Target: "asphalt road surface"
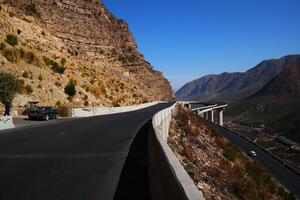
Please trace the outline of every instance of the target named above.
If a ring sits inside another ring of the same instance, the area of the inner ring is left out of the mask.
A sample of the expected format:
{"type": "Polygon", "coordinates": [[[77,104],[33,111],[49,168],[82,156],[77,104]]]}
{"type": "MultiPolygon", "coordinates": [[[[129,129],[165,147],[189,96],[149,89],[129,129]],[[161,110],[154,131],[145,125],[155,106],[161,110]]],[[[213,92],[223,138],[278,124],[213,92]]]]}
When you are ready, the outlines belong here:
{"type": "Polygon", "coordinates": [[[59,120],[32,126],[26,126],[0,132],[0,200],[7,200],[97,200],[126,199],[149,199],[147,176],[146,140],[150,125],[149,121],[156,112],[171,105],[169,104],[160,104],[141,110],[132,112],[88,118],[59,120]]]}
{"type": "Polygon", "coordinates": [[[227,130],[217,125],[207,121],[203,120],[203,121],[208,127],[212,127],[216,129],[219,133],[229,140],[245,153],[249,151],[253,150],[257,153],[257,157],[251,157],[256,160],[268,171],[273,175],[273,177],[285,187],[289,190],[298,198],[300,198],[300,177],[295,173],[281,164],[266,153],[250,142],[227,130]]]}
{"type": "Polygon", "coordinates": [[[60,118],[56,120],[44,121],[46,120],[31,120],[27,118],[29,117],[25,116],[17,116],[19,117],[14,117],[13,120],[14,123],[17,128],[21,127],[30,126],[39,126],[43,125],[48,124],[58,123],[58,121],[66,120],[68,118],[60,118]]]}

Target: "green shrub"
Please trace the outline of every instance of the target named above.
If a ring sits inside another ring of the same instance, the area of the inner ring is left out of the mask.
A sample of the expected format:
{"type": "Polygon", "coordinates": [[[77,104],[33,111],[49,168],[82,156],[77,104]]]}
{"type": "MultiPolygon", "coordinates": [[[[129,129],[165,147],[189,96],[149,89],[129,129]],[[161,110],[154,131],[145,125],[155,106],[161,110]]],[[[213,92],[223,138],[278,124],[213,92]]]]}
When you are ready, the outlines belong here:
{"type": "Polygon", "coordinates": [[[27,64],[32,64],[34,62],[35,58],[35,57],[34,53],[30,52],[26,52],[24,55],[24,58],[25,62],[29,63],[27,64]]]}
{"type": "Polygon", "coordinates": [[[296,200],[295,195],[294,197],[293,193],[288,192],[283,189],[282,187],[278,187],[278,189],[277,194],[278,194],[284,198],[282,199],[289,200],[296,200]]]}
{"type": "Polygon", "coordinates": [[[62,74],[64,73],[65,69],[64,67],[57,65],[55,65],[51,67],[52,70],[57,73],[62,74]]]}
{"type": "Polygon", "coordinates": [[[116,102],[114,102],[113,105],[113,107],[120,107],[120,104],[116,102]]]}
{"type": "Polygon", "coordinates": [[[15,95],[18,91],[19,89],[19,85],[17,80],[14,75],[6,72],[0,72],[0,101],[5,107],[5,111],[4,115],[10,115],[10,111],[13,99],[14,99],[15,95]]]}
{"type": "Polygon", "coordinates": [[[6,40],[5,41],[9,44],[13,46],[19,45],[18,44],[18,40],[17,36],[10,34],[9,33],[6,37],[6,40]]]}
{"type": "Polygon", "coordinates": [[[66,59],[65,58],[61,58],[60,63],[63,67],[66,63],[66,59]]]}
{"type": "Polygon", "coordinates": [[[55,82],[55,86],[60,87],[61,85],[61,83],[57,82],[55,82]]]}
{"type": "Polygon", "coordinates": [[[6,49],[6,44],[2,42],[0,44],[0,50],[2,51],[6,49]]]}
{"type": "Polygon", "coordinates": [[[231,161],[235,161],[239,154],[239,151],[236,146],[231,143],[227,143],[223,148],[223,153],[224,157],[231,161]]]}
{"type": "Polygon", "coordinates": [[[38,77],[38,78],[41,82],[43,79],[42,75],[40,74],[38,77]]]}
{"type": "Polygon", "coordinates": [[[57,63],[57,62],[46,57],[43,57],[43,59],[44,63],[48,66],[51,66],[51,69],[56,73],[58,73],[63,74],[65,70],[65,67],[62,66],[57,63]]]}
{"type": "Polygon", "coordinates": [[[31,94],[33,91],[32,87],[30,86],[32,85],[26,85],[25,88],[27,94],[31,94]]]}
{"type": "Polygon", "coordinates": [[[60,117],[67,117],[69,112],[69,107],[63,104],[59,101],[57,101],[55,106],[57,110],[60,117]]]}
{"type": "Polygon", "coordinates": [[[63,104],[59,101],[57,101],[55,105],[56,108],[62,105],[63,104]]]}
{"type": "Polygon", "coordinates": [[[23,59],[25,55],[25,53],[24,49],[20,48],[22,49],[19,49],[19,55],[21,59],[23,59]]]}
{"type": "Polygon", "coordinates": [[[25,70],[22,74],[22,77],[25,78],[29,78],[29,73],[26,71],[25,70]]]}
{"type": "Polygon", "coordinates": [[[86,95],[84,95],[83,100],[86,100],[84,101],[88,100],[88,96],[86,95]]]}
{"type": "Polygon", "coordinates": [[[9,11],[9,16],[12,17],[14,16],[14,13],[11,11],[9,11]]]}
{"type": "Polygon", "coordinates": [[[24,92],[24,80],[18,79],[17,80],[18,84],[19,88],[18,86],[18,91],[17,92],[21,94],[24,92]]]}
{"type": "Polygon", "coordinates": [[[5,49],[2,53],[5,58],[9,61],[14,63],[17,62],[17,57],[14,51],[10,49],[5,49]]]}
{"type": "Polygon", "coordinates": [[[209,131],[212,137],[220,137],[220,134],[215,130],[217,129],[212,128],[210,129],[209,130],[209,131]]]}
{"type": "Polygon", "coordinates": [[[64,92],[70,97],[72,97],[76,95],[76,83],[75,81],[71,79],[64,89],[64,92]]]}
{"type": "Polygon", "coordinates": [[[25,9],[27,13],[27,14],[34,15],[39,15],[38,10],[37,12],[36,5],[33,3],[30,4],[25,7],[25,9]]]}
{"type": "Polygon", "coordinates": [[[52,61],[48,58],[44,56],[43,55],[43,60],[46,65],[46,66],[50,66],[50,61],[52,61]]]}

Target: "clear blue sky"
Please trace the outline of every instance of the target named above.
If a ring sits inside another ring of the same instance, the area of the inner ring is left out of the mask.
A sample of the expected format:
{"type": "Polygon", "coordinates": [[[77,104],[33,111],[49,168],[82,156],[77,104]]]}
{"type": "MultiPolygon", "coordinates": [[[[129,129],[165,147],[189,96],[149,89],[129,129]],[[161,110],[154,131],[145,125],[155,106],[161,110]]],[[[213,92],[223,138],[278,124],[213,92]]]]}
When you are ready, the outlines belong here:
{"type": "Polygon", "coordinates": [[[156,70],[162,71],[171,83],[175,91],[181,87],[184,83],[208,74],[212,74],[224,72],[244,71],[254,66],[264,59],[277,58],[290,54],[296,54],[300,53],[300,0],[104,0],[106,7],[116,16],[125,20],[129,25],[130,29],[136,40],[140,51],[148,61],[150,61],[156,70]]]}

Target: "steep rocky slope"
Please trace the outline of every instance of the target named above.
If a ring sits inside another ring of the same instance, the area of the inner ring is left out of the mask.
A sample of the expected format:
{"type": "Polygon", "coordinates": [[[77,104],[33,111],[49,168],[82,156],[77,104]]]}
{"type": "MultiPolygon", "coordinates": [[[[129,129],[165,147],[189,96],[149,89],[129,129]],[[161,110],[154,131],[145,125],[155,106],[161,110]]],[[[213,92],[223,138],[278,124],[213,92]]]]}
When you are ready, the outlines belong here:
{"type": "Polygon", "coordinates": [[[264,199],[294,199],[291,194],[285,192],[279,184],[271,178],[270,174],[263,169],[257,162],[244,156],[235,146],[220,135],[214,130],[207,128],[198,116],[194,115],[185,108],[178,106],[172,116],[168,141],[169,145],[196,185],[202,192],[206,200],[214,200],[219,199],[226,200],[245,199],[243,200],[264,199]]]}
{"type": "Polygon", "coordinates": [[[262,62],[255,67],[249,70],[244,73],[223,73],[219,75],[208,75],[190,82],[185,85],[175,94],[178,99],[188,99],[206,101],[213,100],[230,102],[250,96],[256,92],[260,89],[269,81],[273,78],[284,69],[285,69],[292,63],[296,62],[300,62],[300,55],[291,55],[277,59],[267,60],[262,62]]]}
{"type": "Polygon", "coordinates": [[[116,18],[106,9],[100,0],[49,0],[45,1],[39,0],[35,1],[29,0],[16,1],[8,0],[0,0],[1,4],[0,11],[0,64],[1,70],[9,71],[13,73],[23,82],[26,87],[25,91],[15,99],[14,105],[22,106],[29,101],[38,101],[44,104],[49,104],[53,105],[59,101],[73,106],[122,105],[139,103],[156,100],[169,100],[173,99],[173,93],[168,81],[163,77],[162,73],[154,70],[138,51],[137,46],[127,24],[122,20],[116,18]],[[77,95],[71,99],[64,92],[64,86],[72,79],[76,81],[77,95]],[[6,39],[9,34],[17,37],[18,44],[14,46],[6,39]]]}
{"type": "Polygon", "coordinates": [[[300,128],[300,104],[299,106],[300,98],[300,63],[295,63],[277,75],[262,88],[260,90],[250,97],[239,101],[235,103],[231,106],[227,112],[227,114],[234,116],[242,121],[250,122],[254,122],[265,123],[275,128],[284,133],[289,137],[300,142],[300,136],[299,132],[300,128]]]}

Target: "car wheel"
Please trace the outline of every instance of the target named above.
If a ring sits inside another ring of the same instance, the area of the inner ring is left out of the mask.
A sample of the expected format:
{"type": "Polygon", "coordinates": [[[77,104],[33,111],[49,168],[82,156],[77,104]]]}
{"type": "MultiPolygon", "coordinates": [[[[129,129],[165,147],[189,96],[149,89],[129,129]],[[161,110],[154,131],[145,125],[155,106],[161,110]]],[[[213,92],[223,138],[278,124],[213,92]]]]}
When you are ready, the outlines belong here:
{"type": "Polygon", "coordinates": [[[49,115],[46,115],[45,118],[46,121],[50,120],[49,119],[49,115]]]}

